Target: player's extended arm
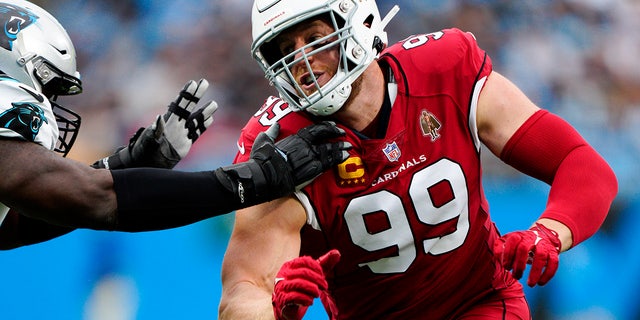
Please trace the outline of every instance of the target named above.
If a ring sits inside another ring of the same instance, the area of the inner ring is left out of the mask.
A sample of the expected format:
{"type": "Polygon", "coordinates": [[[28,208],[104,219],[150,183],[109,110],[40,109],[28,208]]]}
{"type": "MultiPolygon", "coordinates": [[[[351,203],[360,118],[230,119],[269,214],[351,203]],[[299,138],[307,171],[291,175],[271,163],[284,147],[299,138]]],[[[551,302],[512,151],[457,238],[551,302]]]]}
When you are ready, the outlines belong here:
{"type": "MultiPolygon", "coordinates": [[[[217,105],[214,101],[210,101],[195,111],[194,110],[209,85],[205,78],[198,81],[190,80],[185,85],[174,100],[169,104],[167,112],[163,115],[158,115],[152,124],[146,128],[140,128],[130,140],[128,145],[120,148],[116,153],[95,162],[92,166],[96,168],[118,169],[140,167],[173,168],[188,152],[197,139],[213,122],[212,114],[216,111],[217,105]]],[[[50,224],[44,221],[19,214],[16,210],[11,210],[5,220],[0,225],[0,249],[6,250],[47,241],[71,232],[75,228],[50,224]]]]}
{"type": "Polygon", "coordinates": [[[558,253],[578,244],[593,235],[602,224],[617,192],[617,180],[610,166],[579,134],[573,127],[559,117],[537,107],[514,85],[501,75],[493,72],[488,79],[480,96],[478,107],[478,127],[480,138],[490,150],[508,164],[524,173],[551,185],[547,206],[537,222],[528,230],[505,235],[496,245],[496,251],[503,259],[503,265],[514,268],[514,276],[520,276],[527,263],[533,264],[528,281],[529,286],[545,284],[554,274],[558,266],[558,253]]]}
{"type": "Polygon", "coordinates": [[[219,308],[219,319],[250,320],[274,319],[274,313],[272,303],[272,296],[275,277],[283,263],[299,256],[300,246],[300,230],[306,221],[306,217],[303,206],[293,196],[280,199],[237,211],[234,227],[222,265],[222,295],[219,308]]]}
{"type": "Polygon", "coordinates": [[[9,140],[0,140],[0,177],[0,201],[23,214],[55,224],[81,228],[126,231],[147,231],[178,227],[276,198],[294,191],[296,186],[305,182],[346,159],[349,146],[343,142],[328,143],[327,140],[345,134],[332,123],[325,122],[301,129],[299,133],[285,138],[274,144],[270,138],[261,138],[261,147],[252,152],[250,161],[212,171],[190,172],[151,168],[139,168],[115,170],[95,169],[71,159],[63,158],[36,144],[9,140]]]}

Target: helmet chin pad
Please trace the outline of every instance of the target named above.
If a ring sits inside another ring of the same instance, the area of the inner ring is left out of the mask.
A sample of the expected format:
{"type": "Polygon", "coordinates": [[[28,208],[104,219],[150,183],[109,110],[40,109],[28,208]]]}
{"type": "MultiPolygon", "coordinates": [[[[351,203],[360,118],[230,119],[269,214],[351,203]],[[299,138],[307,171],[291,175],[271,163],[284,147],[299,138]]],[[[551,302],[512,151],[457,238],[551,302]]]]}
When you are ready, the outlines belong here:
{"type": "Polygon", "coordinates": [[[275,85],[276,87],[281,86],[283,90],[279,90],[283,99],[289,103],[290,108],[296,112],[302,111],[306,111],[316,116],[328,116],[339,110],[344,104],[350,96],[352,89],[351,83],[340,82],[344,77],[344,71],[339,68],[338,73],[327,83],[319,89],[308,96],[296,94],[300,88],[291,86],[289,82],[281,78],[275,79],[280,83],[275,85]],[[286,93],[283,96],[282,92],[286,93]],[[295,101],[293,104],[291,101],[295,101]]]}

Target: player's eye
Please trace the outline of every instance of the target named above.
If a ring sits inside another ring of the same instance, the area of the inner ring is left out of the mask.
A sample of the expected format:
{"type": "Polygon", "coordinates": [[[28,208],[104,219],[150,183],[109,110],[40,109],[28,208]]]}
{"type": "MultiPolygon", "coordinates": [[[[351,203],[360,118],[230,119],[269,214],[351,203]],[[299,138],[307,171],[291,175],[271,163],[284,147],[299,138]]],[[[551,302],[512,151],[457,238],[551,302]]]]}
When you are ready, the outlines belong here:
{"type": "Polygon", "coordinates": [[[293,52],[294,48],[292,45],[281,45],[279,49],[280,49],[280,53],[282,56],[286,56],[292,52],[293,52]]]}

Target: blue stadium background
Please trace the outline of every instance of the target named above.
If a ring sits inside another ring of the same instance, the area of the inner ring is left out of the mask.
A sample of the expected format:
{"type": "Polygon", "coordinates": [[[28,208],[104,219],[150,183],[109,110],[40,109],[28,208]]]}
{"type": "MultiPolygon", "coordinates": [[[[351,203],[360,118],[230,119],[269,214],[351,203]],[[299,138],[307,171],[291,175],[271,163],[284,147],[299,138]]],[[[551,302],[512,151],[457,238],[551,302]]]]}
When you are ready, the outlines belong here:
{"type": "MultiPolygon", "coordinates": [[[[433,0],[378,1],[384,13],[396,2],[402,9],[389,28],[390,39],[399,40],[413,33],[428,32],[452,26],[473,32],[494,60],[494,68],[518,84],[537,104],[563,116],[581,132],[611,164],[619,177],[620,193],[600,233],[562,256],[559,272],[547,286],[525,290],[536,319],[640,319],[636,293],[640,288],[640,251],[635,234],[640,224],[640,197],[635,183],[640,177],[640,66],[639,4],[630,0],[601,1],[591,0],[529,1],[483,0],[437,1],[433,0]]],[[[230,163],[235,152],[235,141],[242,125],[272,91],[248,53],[250,42],[249,11],[251,0],[178,0],[169,2],[146,0],[60,0],[36,2],[58,16],[76,44],[85,91],[81,96],[64,99],[65,104],[84,115],[81,137],[70,157],[88,163],[109,153],[115,146],[122,145],[138,127],[145,126],[162,111],[187,79],[205,77],[213,84],[206,98],[216,99],[221,106],[212,129],[205,134],[178,168],[182,170],[204,170],[230,163]]],[[[232,214],[172,230],[136,234],[79,230],[50,242],[0,253],[0,272],[4,275],[0,292],[0,319],[96,320],[101,319],[216,319],[220,290],[220,266],[233,220],[232,214]]],[[[527,228],[545,206],[547,186],[511,170],[485,151],[485,187],[493,218],[502,232],[527,228]]],[[[308,313],[306,319],[326,319],[318,302],[308,313]]]]}

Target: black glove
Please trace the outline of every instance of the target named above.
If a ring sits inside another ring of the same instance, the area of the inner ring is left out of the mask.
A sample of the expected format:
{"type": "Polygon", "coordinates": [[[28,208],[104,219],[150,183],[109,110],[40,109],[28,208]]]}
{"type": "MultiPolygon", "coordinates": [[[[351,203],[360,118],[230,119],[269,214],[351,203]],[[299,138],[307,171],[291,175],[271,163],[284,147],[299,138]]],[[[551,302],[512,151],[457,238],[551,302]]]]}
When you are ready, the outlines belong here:
{"type": "Polygon", "coordinates": [[[193,80],[188,81],[173,102],[169,104],[167,113],[157,116],[153,124],[146,128],[140,128],[130,140],[128,146],[120,148],[113,154],[95,162],[92,166],[96,168],[117,169],[136,167],[172,168],[186,155],[197,138],[210,126],[213,121],[212,115],[217,109],[216,101],[210,101],[196,111],[192,112],[200,100],[209,85],[206,79],[201,79],[197,82],[193,80]]]}
{"type": "Polygon", "coordinates": [[[346,160],[349,155],[347,151],[353,146],[348,142],[341,141],[335,142],[325,142],[329,139],[342,136],[346,133],[332,122],[326,121],[300,129],[298,133],[287,137],[276,143],[274,141],[279,132],[279,125],[275,124],[266,131],[259,134],[255,141],[248,161],[225,167],[216,170],[217,177],[227,188],[238,195],[242,204],[251,205],[279,198],[303,187],[328,169],[346,160]]]}
{"type": "Polygon", "coordinates": [[[279,132],[279,127],[277,123],[264,132],[260,133],[255,140],[250,156],[258,162],[268,179],[274,185],[284,186],[288,190],[295,185],[295,190],[299,190],[308,184],[314,179],[328,169],[348,159],[348,150],[352,145],[347,142],[321,143],[329,139],[345,135],[345,131],[337,127],[333,122],[325,121],[299,130],[297,134],[289,136],[274,144],[279,132]]]}

